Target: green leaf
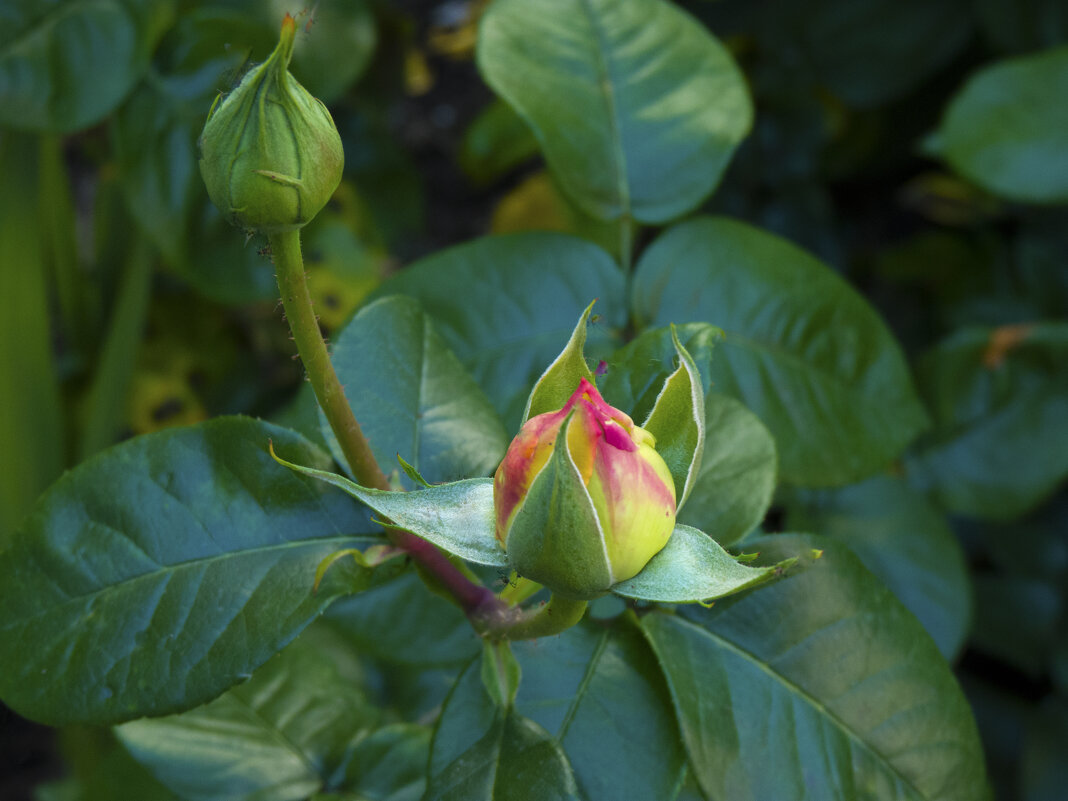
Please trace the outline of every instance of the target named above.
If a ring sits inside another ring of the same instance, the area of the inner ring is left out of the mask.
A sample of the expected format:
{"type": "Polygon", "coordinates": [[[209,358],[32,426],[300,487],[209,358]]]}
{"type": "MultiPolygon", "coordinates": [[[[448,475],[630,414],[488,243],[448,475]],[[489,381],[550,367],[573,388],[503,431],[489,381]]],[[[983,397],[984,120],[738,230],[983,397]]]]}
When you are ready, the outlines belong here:
{"type": "Polygon", "coordinates": [[[276,456],[280,463],[301,474],[317,478],[342,490],[387,518],[393,525],[416,534],[450,553],[472,562],[495,567],[506,567],[508,561],[496,538],[493,504],[493,480],[488,478],[469,479],[412,492],[379,490],[363,487],[333,472],[298,465],[276,456]]]}
{"type": "MultiPolygon", "coordinates": [[[[489,401],[442,339],[414,299],[387,296],[363,308],[341,332],[330,356],[349,402],[379,464],[390,465],[400,456],[432,483],[491,473],[502,459],[510,439],[489,401]]],[[[345,466],[344,454],[324,414],[320,413],[320,428],[337,462],[345,466]]],[[[404,482],[410,487],[418,485],[406,476],[404,482]]]]}
{"type": "Polygon", "coordinates": [[[975,620],[968,647],[1012,666],[1036,682],[1048,671],[1058,643],[1064,639],[1061,633],[1064,604],[1064,584],[1029,577],[979,574],[973,580],[975,595],[975,620]]]}
{"type": "Polygon", "coordinates": [[[662,223],[695,208],[716,186],[731,156],[751,126],[752,108],[744,79],[725,48],[694,19],[665,0],[543,0],[536,5],[520,0],[500,0],[487,9],[480,27],[477,60],[485,81],[516,110],[534,131],[551,169],[565,189],[586,212],[608,221],[627,216],[647,223],[662,223]]]}
{"type": "Polygon", "coordinates": [[[679,522],[703,530],[723,547],[735,543],[762,522],[769,507],[776,484],[778,458],[774,439],[760,420],[742,404],[728,396],[714,393],[705,396],[705,449],[693,490],[678,517],[679,522]]]}
{"type": "MultiPolygon", "coordinates": [[[[511,645],[524,673],[513,713],[526,716],[563,748],[571,764],[579,797],[592,801],[671,798],[685,761],[667,690],[650,649],[632,625],[578,625],[559,635],[511,645]]],[[[442,712],[432,749],[430,768],[432,777],[460,758],[492,727],[497,712],[480,679],[476,664],[462,673],[442,712]]]]}
{"type": "Polygon", "coordinates": [[[974,7],[984,37],[1002,51],[1021,52],[1041,50],[1068,42],[1068,13],[1060,0],[978,0],[974,7]]]}
{"type": "Polygon", "coordinates": [[[951,165],[970,180],[997,195],[1023,202],[1068,203],[1068,108],[1063,101],[1068,89],[1068,46],[994,63],[973,75],[948,106],[939,133],[942,153],[951,165]]]}
{"type": "Polygon", "coordinates": [[[526,423],[530,418],[543,413],[558,411],[565,405],[577,388],[582,377],[595,384],[595,378],[585,361],[584,352],[588,321],[593,307],[596,301],[587,306],[575,327],[564,349],[549,366],[534,385],[526,404],[523,415],[522,424],[526,423]]]}
{"type": "Polygon", "coordinates": [[[844,543],[898,598],[923,624],[947,660],[952,660],[963,645],[970,624],[972,590],[963,551],[941,512],[900,479],[880,475],[861,484],[835,490],[798,492],[788,500],[786,526],[791,530],[811,531],[844,543]]]}
{"type": "Polygon", "coordinates": [[[601,321],[590,329],[587,345],[594,358],[616,339],[627,320],[622,274],[607,253],[589,242],[562,234],[539,232],[486,237],[442,251],[405,268],[381,286],[374,297],[398,293],[417,298],[435,323],[442,337],[490,398],[510,432],[517,429],[531,387],[573,332],[575,320],[594,297],[598,298],[601,321]]]}
{"type": "Polygon", "coordinates": [[[181,714],[126,723],[115,730],[126,747],[161,782],[183,798],[199,801],[298,801],[330,784],[332,775],[341,767],[349,747],[376,726],[382,712],[370,704],[359,682],[360,678],[354,652],[327,629],[314,627],[261,668],[246,683],[237,686],[206,706],[181,714]]]}
{"type": "Polygon", "coordinates": [[[46,239],[41,223],[43,215],[38,155],[48,156],[31,137],[3,132],[0,136],[0,172],[4,177],[4,190],[0,195],[0,246],[6,265],[0,272],[0,295],[8,306],[0,318],[0,409],[0,475],[0,550],[41,492],[59,475],[64,466],[64,447],[62,407],[53,359],[49,312],[48,265],[46,258],[46,239]]]}
{"type": "MultiPolygon", "coordinates": [[[[814,798],[870,798],[942,801],[972,801],[988,797],[980,742],[969,706],[936,646],[915,618],[845,548],[832,545],[769,587],[718,603],[711,609],[684,607],[677,616],[655,611],[641,621],[668,679],[691,765],[708,799],[795,798],[801,786],[814,798]]],[[[767,560],[821,546],[822,540],[795,536],[776,536],[757,541],[767,560]]]]}
{"type": "Polygon", "coordinates": [[[796,560],[792,558],[768,567],[751,567],[739,562],[706,534],[689,526],[677,525],[664,549],[655,556],[636,577],[612,586],[612,592],[625,597],[641,600],[675,603],[705,602],[757,586],[780,575],[796,560]]]}
{"type": "Polygon", "coordinates": [[[462,170],[476,185],[485,186],[502,177],[516,167],[533,158],[538,152],[538,143],[528,126],[510,106],[499,100],[494,100],[484,108],[465,130],[460,146],[459,163],[462,170]]]}
{"type": "MultiPolygon", "coordinates": [[[[197,164],[197,141],[213,99],[227,83],[227,75],[238,68],[251,52],[256,30],[247,18],[215,7],[196,9],[184,14],[162,46],[171,56],[171,63],[136,89],[111,120],[110,132],[119,167],[119,177],[129,211],[149,236],[169,266],[209,297],[223,302],[238,303],[275,298],[277,290],[268,260],[257,253],[259,247],[226,222],[209,200],[197,164]]],[[[257,52],[270,52],[270,44],[257,52]]]]}
{"type": "Polygon", "coordinates": [[[685,758],[667,689],[653,654],[635,626],[626,620],[610,625],[579,625],[558,636],[514,643],[512,648],[523,669],[523,681],[516,699],[516,709],[552,733],[570,761],[581,796],[588,801],[618,801],[622,799],[670,799],[683,770],[685,758]]]}
{"type": "Polygon", "coordinates": [[[1063,696],[1051,696],[1043,705],[1030,724],[1020,769],[1020,798],[1024,801],[1057,801],[1068,781],[1068,699],[1063,696]]]}
{"type": "Polygon", "coordinates": [[[427,727],[411,724],[393,724],[379,729],[358,743],[345,767],[345,778],[342,782],[345,789],[356,792],[358,797],[375,801],[420,801],[425,790],[431,733],[427,727]]]}
{"type": "Polygon", "coordinates": [[[10,4],[4,10],[4,24],[0,33],[0,83],[4,88],[4,101],[0,106],[0,125],[28,130],[68,132],[88,127],[104,118],[123,98],[146,71],[152,51],[175,16],[173,0],[51,0],[47,2],[10,4]]]}
{"type": "Polygon", "coordinates": [[[815,78],[851,106],[867,109],[885,104],[907,94],[959,53],[969,42],[971,6],[966,0],[925,0],[906,2],[899,0],[853,0],[845,4],[834,0],[804,0],[786,5],[774,17],[778,37],[768,46],[781,48],[787,55],[782,58],[785,70],[811,69],[815,78]]]}
{"type": "Polygon", "coordinates": [[[560,745],[540,726],[514,711],[499,711],[482,685],[478,671],[470,666],[461,676],[446,702],[432,740],[428,786],[424,801],[579,801],[570,767],[560,745]]]}
{"type": "Polygon", "coordinates": [[[495,641],[485,640],[483,644],[480,675],[484,687],[495,705],[502,709],[509,709],[513,704],[521,679],[521,667],[512,652],[509,641],[495,641]]]}
{"type": "Polygon", "coordinates": [[[1022,514],[1050,495],[1068,474],[1068,375],[1063,369],[1068,353],[1068,323],[1039,323],[990,329],[965,328],[933,348],[917,363],[917,382],[934,418],[935,428],[921,440],[907,462],[908,479],[949,511],[1001,520],[1022,514]]]}
{"type": "Polygon", "coordinates": [[[479,653],[480,641],[461,610],[432,593],[413,570],[399,578],[355,596],[340,599],[328,608],[324,615],[333,623],[343,629],[361,653],[393,664],[418,665],[455,665],[469,660],[479,653]]]}
{"type": "Polygon", "coordinates": [[[853,482],[886,466],[926,424],[926,415],[914,393],[901,350],[880,317],[845,281],[809,254],[766,232],[726,218],[697,218],[673,227],[645,252],[635,273],[632,300],[635,317],[642,326],[699,319],[722,326],[727,334],[711,367],[713,385],[740,400],[758,415],[774,435],[779,450],[783,480],[803,486],[829,486],[853,482]]]}
{"type": "Polygon", "coordinates": [[[425,801],[524,801],[577,801],[573,779],[566,760],[558,744],[542,729],[531,721],[514,713],[506,713],[495,720],[487,732],[454,762],[445,767],[441,773],[430,777],[425,801]]]}
{"type": "Polygon", "coordinates": [[[183,710],[204,703],[249,674],[294,637],[342,590],[328,576],[316,597],[310,591],[318,563],[333,551],[358,543],[355,533],[371,528],[361,509],[345,496],[275,465],[267,451],[268,440],[290,458],[325,467],[331,460],[293,432],[236,416],[141,437],[107,450],[65,475],[44,495],[0,559],[0,697],[25,717],[56,725],[69,722],[108,723],[183,710]]]}
{"type": "Polygon", "coordinates": [[[677,493],[677,508],[682,508],[694,487],[700,468],[705,445],[705,406],[702,380],[694,360],[679,341],[674,325],[671,325],[671,335],[680,366],[666,379],[649,415],[641,426],[656,438],[656,450],[664,459],[671,473],[677,493]]]}

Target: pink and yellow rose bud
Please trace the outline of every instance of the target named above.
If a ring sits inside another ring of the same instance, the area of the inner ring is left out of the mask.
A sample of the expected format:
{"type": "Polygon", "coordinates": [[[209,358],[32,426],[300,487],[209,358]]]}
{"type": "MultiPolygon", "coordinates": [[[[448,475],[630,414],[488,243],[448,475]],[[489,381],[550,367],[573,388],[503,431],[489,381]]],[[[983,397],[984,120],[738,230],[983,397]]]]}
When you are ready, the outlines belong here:
{"type": "Polygon", "coordinates": [[[669,469],[655,449],[654,437],[636,424],[626,414],[606,403],[594,386],[584,378],[565,405],[558,411],[537,415],[526,422],[510,446],[494,478],[496,534],[517,572],[564,596],[582,599],[595,598],[617,583],[635,576],[667,543],[675,527],[676,491],[669,469]]]}

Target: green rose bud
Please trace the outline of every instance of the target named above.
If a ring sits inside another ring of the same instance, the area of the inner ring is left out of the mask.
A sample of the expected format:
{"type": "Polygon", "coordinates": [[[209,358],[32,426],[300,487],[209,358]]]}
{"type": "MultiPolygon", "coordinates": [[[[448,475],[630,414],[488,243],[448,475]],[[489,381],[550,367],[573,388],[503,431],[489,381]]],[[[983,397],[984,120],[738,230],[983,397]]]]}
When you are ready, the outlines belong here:
{"type": "Polygon", "coordinates": [[[667,543],[675,527],[676,491],[671,472],[655,448],[655,438],[624,413],[608,404],[585,377],[562,409],[530,417],[510,446],[493,479],[497,537],[519,574],[543,584],[566,598],[587,599],[599,596],[619,582],[636,576],[667,543]]]}
{"type": "Polygon", "coordinates": [[[268,234],[297,229],[310,222],[330,198],[341,180],[344,156],[341,140],[326,106],[307,92],[287,70],[293,51],[297,23],[288,13],[283,21],[279,43],[268,59],[246,75],[237,88],[212,108],[200,140],[200,169],[212,201],[234,225],[268,234]]]}

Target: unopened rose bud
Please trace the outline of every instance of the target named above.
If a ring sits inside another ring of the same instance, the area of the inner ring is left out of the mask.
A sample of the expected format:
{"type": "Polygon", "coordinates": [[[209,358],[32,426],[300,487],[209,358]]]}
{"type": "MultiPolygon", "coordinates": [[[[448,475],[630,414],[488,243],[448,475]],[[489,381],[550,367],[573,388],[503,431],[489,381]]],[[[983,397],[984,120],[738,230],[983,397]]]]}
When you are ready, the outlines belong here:
{"type": "Polygon", "coordinates": [[[297,229],[308,223],[327,203],[341,180],[344,156],[340,137],[327,108],[298,83],[287,69],[293,50],[296,28],[294,19],[286,14],[278,46],[266,61],[248,73],[234,91],[216,103],[209,116],[200,140],[200,167],[210,198],[232,224],[267,234],[297,229]]]}
{"type": "Polygon", "coordinates": [[[589,599],[606,592],[612,585],[635,576],[667,543],[675,527],[676,491],[669,469],[656,450],[653,436],[638,426],[626,414],[606,403],[594,386],[585,377],[561,410],[538,415],[528,420],[510,446],[494,478],[496,534],[517,572],[568,598],[589,599]]]}

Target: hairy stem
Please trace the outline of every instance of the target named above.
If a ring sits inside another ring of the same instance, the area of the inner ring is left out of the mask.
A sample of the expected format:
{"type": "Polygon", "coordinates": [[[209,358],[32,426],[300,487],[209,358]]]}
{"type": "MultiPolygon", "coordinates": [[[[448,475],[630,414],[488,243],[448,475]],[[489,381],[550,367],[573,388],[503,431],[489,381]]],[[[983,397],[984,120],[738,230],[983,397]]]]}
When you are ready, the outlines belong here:
{"type": "MultiPolygon", "coordinates": [[[[369,487],[386,490],[390,488],[350,407],[332,364],[320,329],[306,281],[298,230],[271,234],[269,241],[276,269],[276,276],[287,320],[317,399],[326,416],[358,483],[369,487]]],[[[387,534],[394,545],[402,549],[438,582],[470,617],[477,612],[483,614],[496,605],[504,606],[489,589],[472,581],[432,544],[409,532],[388,527],[387,534]]]]}
{"type": "Polygon", "coordinates": [[[390,490],[388,480],[379,467],[371,451],[369,444],[352,412],[333,367],[314,310],[305,275],[298,230],[270,235],[269,242],[276,269],[276,276],[287,320],[299,353],[316,396],[337,438],[343,453],[358,483],[377,489],[390,490]]]}

